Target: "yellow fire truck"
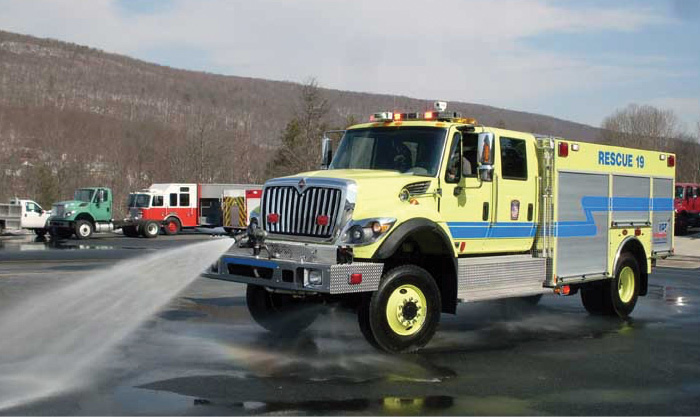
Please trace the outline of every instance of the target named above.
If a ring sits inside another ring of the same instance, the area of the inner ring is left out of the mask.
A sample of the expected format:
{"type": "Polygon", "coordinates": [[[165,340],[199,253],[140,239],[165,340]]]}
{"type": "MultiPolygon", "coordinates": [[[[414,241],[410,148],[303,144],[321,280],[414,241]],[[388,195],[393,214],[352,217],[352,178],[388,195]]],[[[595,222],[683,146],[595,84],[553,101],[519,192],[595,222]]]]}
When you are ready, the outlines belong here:
{"type": "Polygon", "coordinates": [[[520,296],[536,302],[543,293],[580,294],[584,308],[591,314],[629,316],[639,297],[647,294],[648,279],[657,258],[673,254],[673,202],[675,154],[600,145],[484,126],[445,109],[444,102],[436,102],[436,110],[417,113],[382,112],[372,115],[369,123],[352,126],[344,132],[333,159],[329,138],[323,140],[324,169],[271,180],[265,183],[260,211],[254,214],[246,234],[204,276],[247,284],[247,305],[254,320],[271,332],[292,333],[301,331],[313,322],[319,309],[304,309],[319,302],[341,301],[356,307],[360,329],[370,344],[389,352],[413,351],[427,344],[436,331],[441,313],[455,313],[458,303],[520,296]]]}

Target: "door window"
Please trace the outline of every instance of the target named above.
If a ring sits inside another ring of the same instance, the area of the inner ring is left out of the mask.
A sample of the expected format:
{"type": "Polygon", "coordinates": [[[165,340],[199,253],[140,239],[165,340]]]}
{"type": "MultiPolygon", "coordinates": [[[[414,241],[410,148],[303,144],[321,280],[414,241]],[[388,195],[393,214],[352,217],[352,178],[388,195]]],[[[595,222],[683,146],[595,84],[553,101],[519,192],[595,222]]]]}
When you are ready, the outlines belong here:
{"type": "Polygon", "coordinates": [[[190,205],[190,195],[186,193],[181,193],[180,196],[180,206],[185,207],[189,207],[190,205]]]}
{"type": "Polygon", "coordinates": [[[448,183],[458,183],[460,179],[461,175],[461,169],[460,144],[461,137],[462,137],[460,133],[455,133],[453,137],[452,143],[450,149],[449,157],[447,167],[445,175],[445,181],[448,183]]]}
{"type": "Polygon", "coordinates": [[[467,177],[477,177],[477,157],[478,139],[478,135],[474,134],[466,134],[463,139],[462,152],[462,176],[467,177]]]}
{"type": "Polygon", "coordinates": [[[525,140],[515,139],[505,137],[501,137],[500,140],[501,164],[501,171],[503,179],[523,180],[527,180],[527,169],[526,146],[525,140]]]}
{"type": "Polygon", "coordinates": [[[164,202],[164,199],[162,195],[158,195],[153,197],[153,204],[152,202],[153,207],[162,207],[164,202]]]}
{"type": "Polygon", "coordinates": [[[177,194],[175,193],[171,193],[169,196],[169,202],[171,207],[175,207],[178,206],[178,201],[177,194]]]}

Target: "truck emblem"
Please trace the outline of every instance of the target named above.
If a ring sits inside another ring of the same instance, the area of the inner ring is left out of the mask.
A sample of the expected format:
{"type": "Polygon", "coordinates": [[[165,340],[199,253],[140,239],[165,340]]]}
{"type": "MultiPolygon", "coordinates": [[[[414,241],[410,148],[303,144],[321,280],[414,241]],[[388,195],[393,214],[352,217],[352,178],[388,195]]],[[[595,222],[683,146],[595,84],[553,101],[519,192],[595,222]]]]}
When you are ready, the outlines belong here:
{"type": "Polygon", "coordinates": [[[306,186],[306,182],[303,178],[298,182],[298,186],[300,190],[304,190],[302,189],[306,186]]]}
{"type": "Polygon", "coordinates": [[[511,203],[511,207],[510,214],[511,220],[518,220],[519,216],[519,212],[520,204],[519,200],[512,200],[511,203]]]}

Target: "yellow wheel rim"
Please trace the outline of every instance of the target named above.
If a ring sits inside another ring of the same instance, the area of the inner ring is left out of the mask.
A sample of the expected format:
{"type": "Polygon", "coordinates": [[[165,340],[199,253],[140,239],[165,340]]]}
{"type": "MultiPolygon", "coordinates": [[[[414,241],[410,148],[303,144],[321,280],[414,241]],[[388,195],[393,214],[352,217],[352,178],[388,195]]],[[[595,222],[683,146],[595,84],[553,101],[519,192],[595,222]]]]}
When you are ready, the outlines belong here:
{"type": "Polygon", "coordinates": [[[427,302],[423,293],[418,287],[411,285],[401,285],[392,292],[386,304],[386,315],[387,321],[392,331],[401,336],[407,336],[415,334],[421,329],[426,320],[427,308],[427,302]]]}
{"type": "Polygon", "coordinates": [[[623,268],[620,272],[618,280],[618,291],[620,300],[624,303],[628,303],[632,298],[634,293],[635,279],[634,272],[631,267],[628,266],[623,268]]]}

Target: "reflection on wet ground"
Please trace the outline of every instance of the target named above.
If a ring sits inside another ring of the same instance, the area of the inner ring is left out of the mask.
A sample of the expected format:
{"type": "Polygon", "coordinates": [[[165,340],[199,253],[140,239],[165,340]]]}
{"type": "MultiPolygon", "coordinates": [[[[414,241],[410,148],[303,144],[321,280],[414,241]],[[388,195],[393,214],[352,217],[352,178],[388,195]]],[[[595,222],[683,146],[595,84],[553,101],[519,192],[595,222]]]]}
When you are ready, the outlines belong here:
{"type": "MultiPolygon", "coordinates": [[[[246,309],[242,285],[200,279],[118,348],[100,370],[101,380],[92,388],[11,410],[10,414],[132,414],[249,415],[274,414],[431,415],[442,414],[515,415],[550,414],[696,414],[700,407],[700,341],[695,336],[700,329],[698,301],[700,270],[662,268],[650,281],[649,295],[641,299],[632,317],[625,321],[586,315],[578,297],[547,296],[536,308],[516,301],[487,302],[461,305],[457,316],[443,315],[439,331],[429,346],[418,354],[388,355],[376,351],[363,340],[352,312],[333,306],[305,332],[294,338],[276,338],[253,323],[246,309]]],[[[96,265],[47,265],[46,271],[86,273],[96,265]]]]}

